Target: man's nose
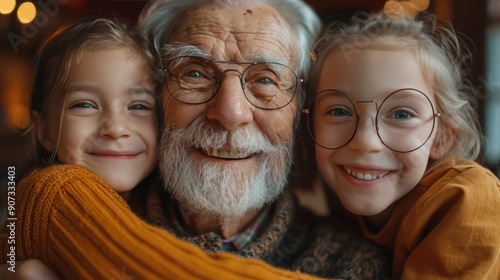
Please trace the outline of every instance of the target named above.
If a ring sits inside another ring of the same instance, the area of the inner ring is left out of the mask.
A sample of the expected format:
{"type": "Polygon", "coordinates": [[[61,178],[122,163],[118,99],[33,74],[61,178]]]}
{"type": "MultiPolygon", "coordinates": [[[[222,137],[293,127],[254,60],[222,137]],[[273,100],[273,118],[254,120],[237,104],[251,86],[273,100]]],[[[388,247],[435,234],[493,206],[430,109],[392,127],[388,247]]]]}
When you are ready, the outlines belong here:
{"type": "Polygon", "coordinates": [[[243,91],[239,73],[235,71],[226,71],[217,93],[213,99],[209,101],[207,105],[208,107],[207,115],[208,119],[216,121],[226,128],[228,130],[233,130],[239,127],[245,126],[253,121],[253,111],[255,108],[247,99],[243,91]]]}

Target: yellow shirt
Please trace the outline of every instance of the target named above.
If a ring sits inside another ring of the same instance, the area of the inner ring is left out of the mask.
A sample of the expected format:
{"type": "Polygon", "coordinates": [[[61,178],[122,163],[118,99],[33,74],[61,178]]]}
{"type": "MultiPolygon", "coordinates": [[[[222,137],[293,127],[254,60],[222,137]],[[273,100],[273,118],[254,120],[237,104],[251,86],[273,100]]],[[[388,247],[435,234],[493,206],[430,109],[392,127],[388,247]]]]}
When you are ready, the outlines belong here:
{"type": "Polygon", "coordinates": [[[363,217],[357,217],[365,236],[393,251],[393,279],[489,279],[496,280],[500,279],[500,182],[494,174],[473,161],[458,162],[450,161],[437,167],[427,174],[412,191],[392,206],[393,211],[387,223],[380,230],[374,230],[363,217]]]}

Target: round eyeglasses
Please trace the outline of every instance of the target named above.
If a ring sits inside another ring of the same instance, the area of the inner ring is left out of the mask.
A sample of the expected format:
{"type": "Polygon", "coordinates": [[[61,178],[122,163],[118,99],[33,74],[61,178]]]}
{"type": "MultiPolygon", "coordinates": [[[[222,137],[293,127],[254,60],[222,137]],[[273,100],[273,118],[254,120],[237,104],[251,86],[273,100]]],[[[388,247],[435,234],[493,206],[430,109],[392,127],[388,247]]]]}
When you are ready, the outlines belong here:
{"type": "Polygon", "coordinates": [[[236,72],[239,76],[241,85],[245,96],[250,103],[258,108],[269,110],[282,108],[289,104],[293,99],[297,90],[298,84],[304,80],[298,79],[294,71],[288,66],[280,63],[272,62],[233,62],[208,60],[202,57],[190,56],[180,56],[168,61],[166,68],[161,70],[164,72],[164,82],[169,93],[175,100],[188,104],[200,104],[205,103],[212,99],[216,94],[222,82],[224,74],[228,72],[236,72]],[[222,71],[216,64],[226,64],[249,65],[241,72],[235,69],[229,69],[222,71]]]}
{"type": "Polygon", "coordinates": [[[404,88],[391,93],[385,98],[379,106],[375,100],[353,102],[342,92],[331,89],[324,90],[316,94],[310,101],[309,108],[302,111],[307,114],[307,122],[309,133],[316,144],[327,149],[338,149],[348,144],[355,136],[360,119],[357,106],[374,104],[376,109],[375,124],[378,137],[386,147],[396,152],[405,153],[415,151],[424,145],[431,136],[435,125],[435,118],[441,115],[435,112],[431,100],[421,91],[409,88],[404,88]]]}

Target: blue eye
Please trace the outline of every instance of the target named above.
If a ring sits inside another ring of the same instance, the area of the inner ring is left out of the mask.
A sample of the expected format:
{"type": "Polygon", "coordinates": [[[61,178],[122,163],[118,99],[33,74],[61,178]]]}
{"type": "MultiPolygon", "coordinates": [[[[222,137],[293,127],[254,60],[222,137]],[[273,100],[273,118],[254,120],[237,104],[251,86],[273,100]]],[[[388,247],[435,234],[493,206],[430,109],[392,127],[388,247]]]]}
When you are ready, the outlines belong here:
{"type": "Polygon", "coordinates": [[[348,110],[341,108],[335,108],[330,111],[330,115],[337,116],[349,116],[351,115],[348,110]]]}
{"type": "Polygon", "coordinates": [[[187,74],[188,77],[195,78],[203,78],[203,75],[198,71],[189,71],[187,74]]]}
{"type": "Polygon", "coordinates": [[[89,109],[96,108],[96,106],[90,102],[86,101],[82,101],[84,102],[78,102],[73,104],[68,108],[72,109],[76,108],[89,109]]]}
{"type": "Polygon", "coordinates": [[[410,113],[406,111],[398,111],[393,114],[393,116],[394,118],[400,120],[407,120],[411,118],[412,117],[410,113]]]}
{"type": "Polygon", "coordinates": [[[268,78],[263,78],[255,81],[257,82],[264,85],[274,85],[276,84],[272,79],[268,78]]]}

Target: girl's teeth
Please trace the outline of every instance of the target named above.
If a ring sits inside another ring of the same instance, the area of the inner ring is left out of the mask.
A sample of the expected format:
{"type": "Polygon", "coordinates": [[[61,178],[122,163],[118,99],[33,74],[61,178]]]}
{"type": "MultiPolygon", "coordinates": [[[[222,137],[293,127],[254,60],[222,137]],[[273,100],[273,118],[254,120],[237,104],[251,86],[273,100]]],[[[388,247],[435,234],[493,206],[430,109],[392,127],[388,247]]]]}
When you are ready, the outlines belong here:
{"type": "Polygon", "coordinates": [[[360,172],[356,172],[349,169],[345,169],[346,173],[358,179],[363,180],[369,180],[367,181],[373,180],[384,177],[387,173],[383,174],[365,174],[360,172]]]}

